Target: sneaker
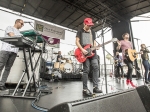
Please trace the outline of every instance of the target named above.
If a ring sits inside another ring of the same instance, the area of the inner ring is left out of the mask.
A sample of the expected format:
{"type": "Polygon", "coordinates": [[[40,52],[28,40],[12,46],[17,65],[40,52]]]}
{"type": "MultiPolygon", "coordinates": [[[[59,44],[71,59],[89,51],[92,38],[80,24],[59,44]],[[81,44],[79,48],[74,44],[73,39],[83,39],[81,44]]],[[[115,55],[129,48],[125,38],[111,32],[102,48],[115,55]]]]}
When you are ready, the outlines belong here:
{"type": "Polygon", "coordinates": [[[130,83],[132,87],[136,87],[131,80],[130,83]]]}
{"type": "Polygon", "coordinates": [[[138,80],[142,79],[142,77],[138,77],[138,78],[135,79],[138,80]]]}
{"type": "Polygon", "coordinates": [[[129,78],[127,81],[126,79],[126,83],[128,86],[130,82],[129,78]]]}
{"type": "Polygon", "coordinates": [[[119,80],[121,80],[121,77],[118,77],[119,80]]]}
{"type": "Polygon", "coordinates": [[[102,89],[101,91],[98,87],[96,87],[93,89],[93,93],[102,93],[102,89]]]}
{"type": "Polygon", "coordinates": [[[139,79],[144,79],[141,77],[139,77],[139,79]]]}
{"type": "Polygon", "coordinates": [[[83,95],[89,97],[93,96],[93,95],[90,91],[89,89],[85,89],[87,90],[83,90],[83,95]]]}
{"type": "Polygon", "coordinates": [[[0,90],[3,91],[7,90],[8,89],[4,86],[0,86],[0,90]]]}
{"type": "Polygon", "coordinates": [[[150,84],[150,82],[149,81],[145,81],[146,84],[150,84]]]}

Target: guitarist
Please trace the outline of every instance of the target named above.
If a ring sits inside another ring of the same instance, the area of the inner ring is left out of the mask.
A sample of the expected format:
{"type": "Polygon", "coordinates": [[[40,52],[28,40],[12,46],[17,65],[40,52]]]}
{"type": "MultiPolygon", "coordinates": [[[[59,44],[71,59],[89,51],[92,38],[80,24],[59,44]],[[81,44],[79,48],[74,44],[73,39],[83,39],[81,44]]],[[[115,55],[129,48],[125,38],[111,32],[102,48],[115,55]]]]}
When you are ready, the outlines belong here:
{"type": "MultiPolygon", "coordinates": [[[[89,90],[87,86],[88,76],[90,69],[90,65],[91,65],[93,72],[92,71],[93,75],[93,92],[96,93],[102,93],[102,92],[98,87],[98,82],[99,70],[98,61],[96,53],[96,50],[94,50],[95,55],[93,57],[89,58],[88,57],[84,63],[83,61],[83,77],[82,75],[83,83],[83,95],[86,96],[92,96],[92,94],[90,90],[89,90]]],[[[96,37],[95,36],[95,32],[90,28],[94,25],[91,18],[85,18],[83,23],[84,27],[81,29],[79,29],[76,35],[76,43],[77,47],[81,49],[81,50],[84,55],[88,54],[88,53],[83,47],[87,45],[87,44],[91,44],[91,46],[96,46],[96,40],[95,42],[96,37]]]]}
{"type": "Polygon", "coordinates": [[[129,40],[129,34],[128,33],[124,33],[122,36],[122,38],[125,40],[121,40],[117,42],[118,44],[117,48],[115,48],[119,51],[121,47],[123,58],[124,63],[127,65],[128,69],[127,78],[126,83],[127,85],[131,85],[133,87],[137,87],[133,84],[132,79],[133,66],[133,62],[129,60],[125,57],[125,50],[128,49],[132,49],[132,44],[129,40]]]}

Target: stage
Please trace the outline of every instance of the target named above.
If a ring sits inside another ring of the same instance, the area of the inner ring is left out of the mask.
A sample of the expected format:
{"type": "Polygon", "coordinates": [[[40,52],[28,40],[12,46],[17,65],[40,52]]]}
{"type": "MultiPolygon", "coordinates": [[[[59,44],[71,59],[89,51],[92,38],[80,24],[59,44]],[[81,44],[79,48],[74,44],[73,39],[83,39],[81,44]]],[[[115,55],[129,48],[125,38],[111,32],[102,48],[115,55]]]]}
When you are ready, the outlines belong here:
{"type": "MultiPolygon", "coordinates": [[[[78,100],[84,98],[82,94],[82,81],[80,80],[60,80],[59,82],[55,82],[47,80],[46,80],[42,82],[43,85],[47,85],[49,90],[53,93],[45,94],[40,97],[38,102],[36,102],[36,105],[43,108],[50,109],[55,106],[61,103],[66,102],[78,100]]],[[[5,97],[1,96],[0,99],[0,111],[3,112],[38,112],[40,111],[36,109],[31,106],[32,103],[34,99],[19,98],[5,97]]],[[[122,80],[121,78],[120,82],[118,79],[112,78],[108,76],[107,86],[108,90],[108,94],[111,93],[118,91],[122,91],[126,89],[128,89],[126,85],[126,79],[122,80]]],[[[100,80],[99,84],[99,88],[102,88],[103,92],[103,94],[96,94],[96,96],[100,95],[104,95],[106,94],[106,90],[104,78],[99,78],[100,80]]],[[[139,80],[137,80],[134,78],[133,77],[133,81],[136,85],[141,86],[139,85],[144,85],[143,79],[139,80]]],[[[88,81],[88,85],[90,90],[92,91],[92,82],[90,81],[88,81]]]]}

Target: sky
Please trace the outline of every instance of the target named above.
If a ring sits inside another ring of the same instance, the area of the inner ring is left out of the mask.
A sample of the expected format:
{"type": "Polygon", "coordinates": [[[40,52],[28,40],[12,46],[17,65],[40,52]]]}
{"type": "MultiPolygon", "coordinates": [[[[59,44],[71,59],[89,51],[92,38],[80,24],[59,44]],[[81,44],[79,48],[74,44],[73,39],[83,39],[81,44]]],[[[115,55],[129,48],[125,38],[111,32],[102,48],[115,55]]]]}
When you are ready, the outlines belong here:
{"type": "MultiPolygon", "coordinates": [[[[146,46],[150,46],[150,39],[149,41],[150,37],[150,13],[148,13],[146,14],[140,15],[144,17],[135,17],[132,19],[131,20],[132,27],[133,33],[133,37],[136,38],[140,39],[139,41],[138,39],[138,43],[139,45],[143,43],[144,44],[146,44],[146,46]],[[140,20],[138,21],[135,20],[140,20]]],[[[135,44],[137,48],[138,51],[138,49],[137,44],[137,40],[135,40],[135,44]]]]}
{"type": "MultiPolygon", "coordinates": [[[[150,36],[150,21],[140,21],[138,22],[131,22],[132,26],[133,36],[135,38],[141,39],[139,40],[138,41],[138,45],[140,45],[142,43],[147,44],[145,45],[150,46],[149,38],[150,36]]],[[[3,37],[4,35],[4,31],[2,30],[5,30],[7,26],[12,26],[14,25],[14,21],[19,18],[24,20],[25,21],[29,21],[34,22],[34,20],[33,19],[40,20],[35,18],[29,17],[32,19],[27,18],[18,15],[16,15],[20,13],[13,12],[16,13],[15,15],[10,13],[6,12],[0,10],[0,15],[4,15],[0,17],[0,37],[3,37]]],[[[65,33],[65,40],[61,40],[60,43],[60,49],[58,50],[62,51],[62,55],[68,57],[68,53],[76,49],[75,42],[76,33],[66,30],[65,33]]],[[[109,53],[113,55],[113,45],[114,44],[110,43],[106,45],[105,44],[105,48],[109,53]]],[[[105,42],[111,40],[112,38],[112,34],[111,30],[105,34],[104,35],[104,40],[105,42]]],[[[26,30],[33,29],[33,27],[29,24],[27,23],[20,29],[21,31],[26,30]]],[[[102,65],[103,63],[103,50],[101,47],[100,50],[97,51],[97,53],[100,57],[102,65]]],[[[150,18],[137,17],[135,17],[130,21],[141,20],[150,20],[150,18]]],[[[102,42],[102,37],[98,35],[102,32],[101,31],[96,33],[97,37],[100,37],[96,39],[101,45],[102,42]]],[[[137,43],[137,40],[134,40],[135,44],[136,50],[138,50],[137,43]]],[[[141,16],[148,16],[150,17],[150,13],[148,13],[143,15],[141,16]]],[[[47,22],[46,23],[55,25],[55,24],[47,22]]],[[[58,51],[54,49],[54,52],[56,52],[58,51]]],[[[71,57],[72,59],[75,57],[71,57]]],[[[108,60],[106,60],[107,62],[108,64],[108,60]]],[[[41,21],[44,22],[46,21],[41,21]]],[[[1,10],[1,6],[0,8],[1,10]]],[[[32,25],[34,25],[33,23],[32,25]]],[[[56,26],[58,26],[57,24],[56,26]]],[[[106,52],[105,54],[107,54],[106,52]]]]}

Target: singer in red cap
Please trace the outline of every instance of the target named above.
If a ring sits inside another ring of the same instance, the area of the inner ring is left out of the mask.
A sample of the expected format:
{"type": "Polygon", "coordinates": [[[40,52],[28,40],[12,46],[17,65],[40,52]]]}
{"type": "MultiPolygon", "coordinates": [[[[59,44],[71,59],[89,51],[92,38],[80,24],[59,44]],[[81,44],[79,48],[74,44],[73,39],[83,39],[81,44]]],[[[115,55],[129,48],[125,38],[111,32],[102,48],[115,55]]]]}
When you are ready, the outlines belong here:
{"type": "MultiPolygon", "coordinates": [[[[93,93],[102,93],[102,92],[98,87],[98,82],[99,70],[98,61],[96,53],[96,50],[94,50],[95,55],[92,57],[85,59],[87,60],[83,62],[83,73],[82,77],[83,83],[83,95],[86,96],[91,96],[93,95],[91,91],[88,88],[87,83],[88,79],[88,75],[90,71],[91,70],[92,70],[93,88],[93,93]],[[91,65],[91,69],[90,67],[91,65]]],[[[76,43],[77,47],[81,50],[84,55],[87,55],[88,53],[89,52],[85,50],[84,47],[89,44],[92,46],[90,47],[96,46],[96,40],[95,42],[96,36],[95,38],[95,33],[91,28],[94,24],[91,18],[85,18],[83,24],[84,25],[83,28],[79,29],[76,35],[76,43]]]]}

